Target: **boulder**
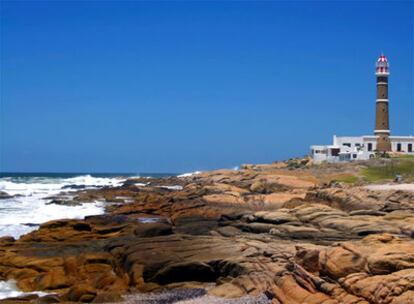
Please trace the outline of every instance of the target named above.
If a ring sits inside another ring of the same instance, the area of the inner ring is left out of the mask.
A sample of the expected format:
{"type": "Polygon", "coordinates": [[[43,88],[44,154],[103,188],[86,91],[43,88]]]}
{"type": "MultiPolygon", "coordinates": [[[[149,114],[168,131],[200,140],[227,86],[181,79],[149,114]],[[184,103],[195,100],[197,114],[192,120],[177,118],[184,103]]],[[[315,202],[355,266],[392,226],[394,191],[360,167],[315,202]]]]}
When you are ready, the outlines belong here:
{"type": "Polygon", "coordinates": [[[11,195],[10,196],[7,192],[1,191],[0,191],[0,199],[7,199],[15,197],[11,195]]]}

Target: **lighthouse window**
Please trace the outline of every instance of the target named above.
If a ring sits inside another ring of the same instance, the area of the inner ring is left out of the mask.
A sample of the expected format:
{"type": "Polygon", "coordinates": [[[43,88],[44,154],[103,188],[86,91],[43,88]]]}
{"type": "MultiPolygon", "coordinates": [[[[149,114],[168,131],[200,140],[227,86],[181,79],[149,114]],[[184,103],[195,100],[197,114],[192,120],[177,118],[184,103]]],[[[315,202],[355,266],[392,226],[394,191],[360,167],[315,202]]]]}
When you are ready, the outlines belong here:
{"type": "Polygon", "coordinates": [[[408,152],[413,152],[413,144],[408,144],[408,148],[407,146],[408,150],[407,148],[408,152]]]}
{"type": "Polygon", "coordinates": [[[401,152],[402,148],[402,147],[401,143],[398,143],[397,146],[397,152],[401,152]]]}
{"type": "Polygon", "coordinates": [[[373,145],[372,147],[372,143],[368,143],[368,147],[367,145],[368,151],[372,151],[373,145]]]}

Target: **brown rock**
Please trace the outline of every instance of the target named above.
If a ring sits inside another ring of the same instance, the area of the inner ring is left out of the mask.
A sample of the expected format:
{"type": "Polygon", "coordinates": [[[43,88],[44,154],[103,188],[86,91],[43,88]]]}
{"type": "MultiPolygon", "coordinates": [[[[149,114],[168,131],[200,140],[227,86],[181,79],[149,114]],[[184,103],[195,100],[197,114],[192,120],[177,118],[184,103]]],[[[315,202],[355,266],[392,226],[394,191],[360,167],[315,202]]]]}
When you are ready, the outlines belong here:
{"type": "Polygon", "coordinates": [[[239,287],[233,284],[229,283],[224,283],[209,290],[208,293],[209,295],[221,297],[230,298],[236,298],[241,297],[245,295],[245,291],[239,287]]]}
{"type": "Polygon", "coordinates": [[[93,301],[97,294],[96,290],[90,286],[85,284],[79,284],[77,285],[76,285],[70,289],[67,295],[67,300],[75,302],[84,302],[88,303],[93,301]]]}

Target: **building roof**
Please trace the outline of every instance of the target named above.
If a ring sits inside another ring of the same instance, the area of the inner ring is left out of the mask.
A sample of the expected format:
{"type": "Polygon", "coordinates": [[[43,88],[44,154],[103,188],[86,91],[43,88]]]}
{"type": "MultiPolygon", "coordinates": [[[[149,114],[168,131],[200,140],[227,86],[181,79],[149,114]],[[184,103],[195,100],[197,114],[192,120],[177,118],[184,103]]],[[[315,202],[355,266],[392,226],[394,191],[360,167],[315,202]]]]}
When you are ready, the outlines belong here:
{"type": "Polygon", "coordinates": [[[381,54],[377,61],[378,62],[388,62],[388,60],[385,56],[384,54],[381,54]]]}

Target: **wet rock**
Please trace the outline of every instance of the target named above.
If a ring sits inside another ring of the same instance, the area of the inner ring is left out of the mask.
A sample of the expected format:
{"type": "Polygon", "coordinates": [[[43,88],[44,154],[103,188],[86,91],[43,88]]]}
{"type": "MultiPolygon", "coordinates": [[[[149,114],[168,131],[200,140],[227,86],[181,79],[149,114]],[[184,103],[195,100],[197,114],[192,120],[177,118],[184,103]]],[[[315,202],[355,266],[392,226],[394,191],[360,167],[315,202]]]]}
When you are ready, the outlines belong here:
{"type": "Polygon", "coordinates": [[[46,203],[48,205],[53,204],[57,205],[72,206],[80,206],[81,204],[80,202],[72,201],[74,200],[60,199],[54,199],[46,203]]]}
{"type": "Polygon", "coordinates": [[[13,237],[9,236],[4,236],[6,237],[0,237],[0,246],[2,246],[13,245],[11,244],[16,241],[15,240],[13,237]]]}
{"type": "Polygon", "coordinates": [[[39,298],[37,301],[38,304],[45,304],[60,303],[61,301],[61,300],[58,295],[50,294],[52,295],[48,295],[40,297],[39,298]]]}
{"type": "Polygon", "coordinates": [[[7,199],[15,197],[13,195],[9,195],[9,194],[3,191],[0,191],[0,199],[7,199]]]}
{"type": "Polygon", "coordinates": [[[171,225],[163,223],[148,223],[140,225],[134,230],[134,234],[139,237],[152,237],[166,235],[173,234],[171,225]]]}
{"type": "Polygon", "coordinates": [[[78,190],[88,188],[86,187],[93,188],[100,188],[103,186],[97,185],[87,185],[89,186],[84,185],[72,184],[70,185],[65,185],[60,188],[63,189],[74,189],[78,190]]]}
{"type": "Polygon", "coordinates": [[[13,304],[28,303],[32,303],[38,300],[39,296],[35,294],[28,294],[30,295],[25,295],[18,297],[13,297],[5,299],[1,299],[0,302],[2,304],[13,304]]]}
{"type": "Polygon", "coordinates": [[[176,233],[180,233],[196,235],[200,235],[209,234],[210,231],[218,227],[218,219],[212,219],[195,216],[193,217],[180,217],[174,220],[174,224],[175,228],[174,230],[176,233]]]}

